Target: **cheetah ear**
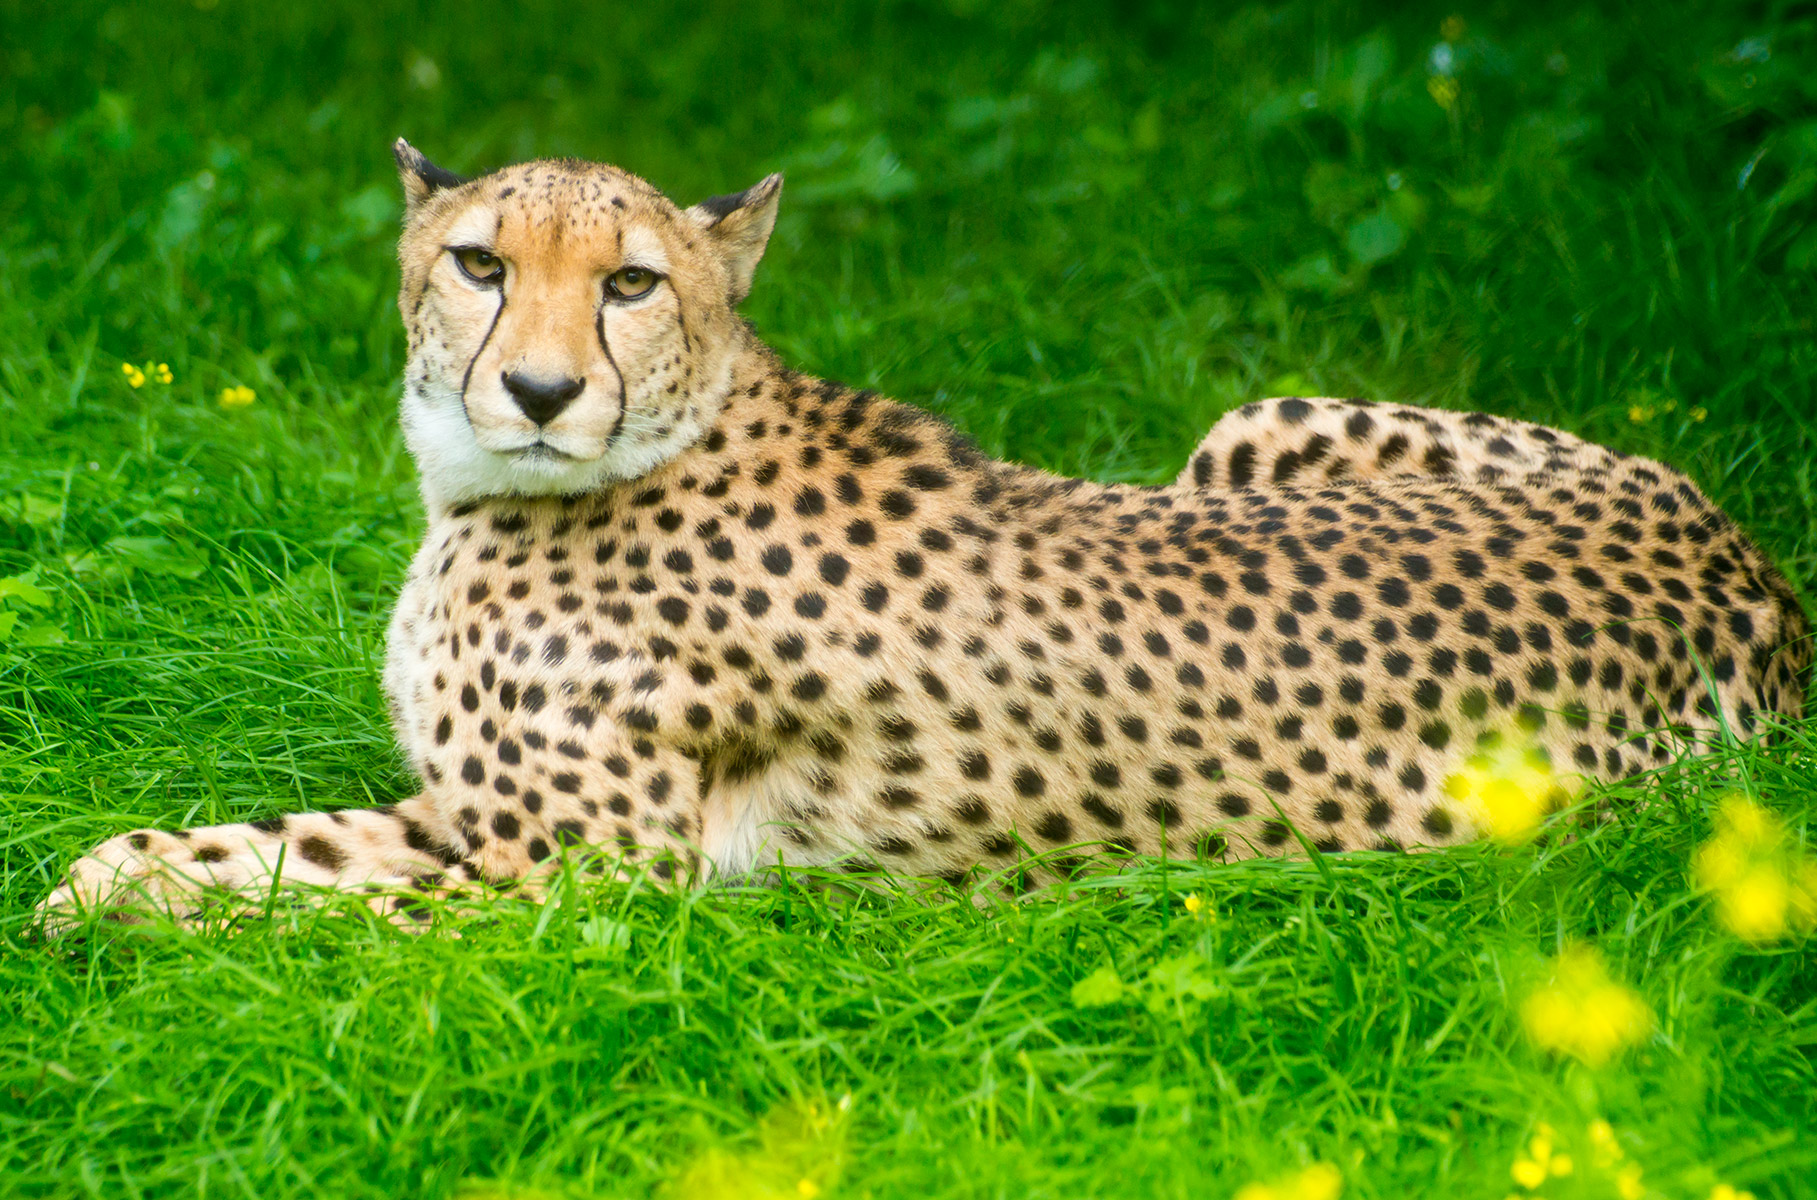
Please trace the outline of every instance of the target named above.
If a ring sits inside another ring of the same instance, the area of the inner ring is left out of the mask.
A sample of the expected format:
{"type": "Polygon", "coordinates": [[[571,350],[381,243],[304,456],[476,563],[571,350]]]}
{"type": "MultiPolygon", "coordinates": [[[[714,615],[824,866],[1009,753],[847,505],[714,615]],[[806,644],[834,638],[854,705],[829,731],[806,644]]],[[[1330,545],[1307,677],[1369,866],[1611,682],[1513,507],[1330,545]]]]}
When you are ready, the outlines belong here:
{"type": "Polygon", "coordinates": [[[413,215],[427,199],[439,190],[460,186],[468,180],[432,163],[401,136],[394,142],[393,149],[406,199],[406,218],[413,215]]]}
{"type": "Polygon", "coordinates": [[[782,174],[773,174],[740,193],[711,197],[686,210],[684,215],[706,232],[725,260],[731,277],[731,303],[735,305],[749,295],[754,275],[775,225],[783,181],[782,174]]]}

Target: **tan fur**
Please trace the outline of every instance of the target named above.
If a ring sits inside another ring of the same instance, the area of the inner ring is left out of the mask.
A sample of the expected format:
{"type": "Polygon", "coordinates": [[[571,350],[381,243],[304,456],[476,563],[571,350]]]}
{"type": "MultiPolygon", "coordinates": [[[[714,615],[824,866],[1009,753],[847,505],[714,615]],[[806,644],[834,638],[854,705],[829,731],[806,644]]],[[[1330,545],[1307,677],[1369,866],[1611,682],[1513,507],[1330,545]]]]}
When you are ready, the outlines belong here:
{"type": "Polygon", "coordinates": [[[430,528],[397,604],[385,676],[399,741],[425,788],[398,807],[113,839],[82,860],[51,906],[121,899],[135,885],[182,913],[208,878],[243,894],[268,886],[280,852],[288,878],[340,888],[535,878],[561,851],[650,862],[660,875],[738,876],[772,864],[868,863],[953,880],[1064,847],[1058,870],[1104,849],[1217,857],[1294,852],[1297,833],[1326,851],[1452,844],[1479,831],[1442,783],[1472,753],[1514,733],[1531,739],[1566,782],[1623,778],[1729,727],[1750,736],[1764,714],[1798,715],[1811,662],[1804,618],[1783,579],[1682,474],[1545,429],[1490,417],[1325,400],[1253,404],[1219,422],[1174,488],[1105,486],[990,460],[929,414],[784,369],[734,315],[774,218],[778,182],[685,211],[615,167],[533,162],[460,186],[431,187],[408,158],[401,307],[411,339],[405,411],[424,476],[430,528]],[[586,378],[586,391],[539,434],[501,391],[457,387],[517,365],[586,378]],[[484,234],[509,267],[503,308],[456,277],[444,247],[459,229],[484,234]],[[666,258],[665,295],[625,308],[602,302],[599,281],[626,263],[627,248],[666,258]],[[567,448],[574,462],[540,474],[511,459],[538,436],[567,448]]]}

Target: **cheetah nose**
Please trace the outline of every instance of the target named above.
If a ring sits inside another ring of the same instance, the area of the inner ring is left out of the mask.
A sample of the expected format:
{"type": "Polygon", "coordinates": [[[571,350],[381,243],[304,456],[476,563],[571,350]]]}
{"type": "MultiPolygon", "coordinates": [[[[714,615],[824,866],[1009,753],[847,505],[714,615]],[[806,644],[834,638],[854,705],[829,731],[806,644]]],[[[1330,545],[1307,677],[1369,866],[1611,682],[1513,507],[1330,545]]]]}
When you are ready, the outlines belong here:
{"type": "Polygon", "coordinates": [[[545,426],[564,410],[583,390],[586,382],[584,378],[545,380],[514,372],[508,372],[501,375],[503,385],[512,394],[521,411],[538,426],[545,426]]]}

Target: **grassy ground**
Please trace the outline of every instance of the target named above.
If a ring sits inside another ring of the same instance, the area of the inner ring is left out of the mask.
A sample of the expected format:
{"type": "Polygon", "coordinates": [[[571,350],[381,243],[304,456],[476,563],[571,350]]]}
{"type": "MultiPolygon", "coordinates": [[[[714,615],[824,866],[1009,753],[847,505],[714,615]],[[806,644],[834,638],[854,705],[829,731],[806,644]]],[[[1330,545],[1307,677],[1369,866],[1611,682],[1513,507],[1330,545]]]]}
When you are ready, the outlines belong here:
{"type": "Polygon", "coordinates": [[[1534,1195],[1509,1174],[1543,1121],[1575,1166],[1538,1195],[1697,1197],[1724,1181],[1773,1197],[1817,1194],[1817,962],[1798,944],[1755,950],[1727,935],[1687,885],[1687,863],[1736,778],[1798,831],[1817,814],[1817,723],[1795,728],[1783,748],[1673,775],[1651,805],[1573,842],[1141,872],[1006,909],[888,890],[844,899],[817,887],[672,897],[632,888],[570,888],[542,911],[499,904],[417,939],[331,915],[275,919],[229,937],[139,927],[49,951],[30,937],[31,908],[73,853],[114,832],[386,801],[412,789],[390,746],[377,679],[383,621],[419,527],[412,473],[391,420],[401,352],[389,258],[398,205],[386,146],[400,132],[456,170],[551,152],[616,160],[687,200],[788,171],[784,216],[748,313],[795,364],[941,410],[993,452],[1100,478],[1164,481],[1220,411],[1274,392],[1371,395],[1541,419],[1690,470],[1808,591],[1817,583],[1817,20],[1799,3],[1634,6],[1627,17],[1579,4],[1254,6],[999,3],[550,5],[497,27],[498,5],[452,0],[380,16],[372,5],[31,6],[0,4],[0,576],[36,581],[1,601],[0,742],[0,1194],[32,1196],[1222,1196],[1317,1161],[1335,1165],[1349,1197],[1534,1195]],[[1571,940],[1590,941],[1652,1012],[1651,1033],[1601,1069],[1550,1058],[1524,1040],[1517,1006],[1571,940]],[[1595,1119],[1611,1122],[1620,1160],[1592,1144],[1595,1119]],[[133,389],[121,364],[168,363],[133,389]],[[245,386],[252,406],[222,409],[221,389],[245,386]]]}

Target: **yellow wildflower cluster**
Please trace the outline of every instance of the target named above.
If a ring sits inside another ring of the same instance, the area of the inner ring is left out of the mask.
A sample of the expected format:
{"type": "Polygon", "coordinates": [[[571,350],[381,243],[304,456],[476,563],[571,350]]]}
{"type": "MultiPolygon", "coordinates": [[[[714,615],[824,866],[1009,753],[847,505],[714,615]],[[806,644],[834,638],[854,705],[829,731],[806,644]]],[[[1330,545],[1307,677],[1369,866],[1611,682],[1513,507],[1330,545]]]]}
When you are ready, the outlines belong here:
{"type": "MultiPolygon", "coordinates": [[[[1586,1162],[1577,1187],[1566,1194],[1578,1195],[1613,1195],[1621,1200],[1643,1200],[1650,1194],[1641,1165],[1629,1159],[1609,1122],[1598,1117],[1585,1127],[1587,1146],[1580,1143],[1586,1162]]],[[[1520,1190],[1508,1193],[1504,1200],[1544,1200],[1540,1190],[1548,1181],[1579,1175],[1579,1163],[1562,1148],[1567,1139],[1560,1136],[1551,1125],[1541,1122],[1525,1146],[1518,1152],[1510,1168],[1511,1177],[1520,1190]]],[[[1711,1191],[1707,1200],[1754,1200],[1752,1194],[1722,1182],[1711,1191]]]]}
{"type": "Polygon", "coordinates": [[[174,375],[166,362],[149,362],[141,367],[128,362],[122,364],[122,372],[129,386],[136,390],[141,388],[149,381],[153,381],[166,386],[174,381],[174,375]]]}
{"type": "Polygon", "coordinates": [[[1625,1152],[1617,1140],[1612,1126],[1606,1120],[1598,1119],[1590,1123],[1587,1131],[1590,1139],[1594,1164],[1606,1172],[1612,1172],[1616,1193],[1620,1200],[1641,1200],[1646,1190],[1642,1181],[1643,1171],[1638,1163],[1625,1161],[1625,1152]]]}
{"type": "Polygon", "coordinates": [[[852,1105],[849,1094],[830,1106],[814,1103],[787,1103],[765,1116],[758,1126],[758,1146],[743,1151],[715,1147],[698,1156],[664,1188],[660,1195],[689,1200],[815,1200],[837,1184],[843,1165],[844,1120],[852,1105]]]}
{"type": "Polygon", "coordinates": [[[1817,922],[1817,861],[1813,861],[1788,835],[1782,822],[1773,814],[1744,796],[1734,795],[1724,799],[1718,814],[1716,835],[1696,851],[1691,872],[1695,886],[1713,896],[1720,921],[1739,938],[1755,945],[1773,943],[1792,933],[1808,933],[1817,922]]]}
{"type": "Polygon", "coordinates": [[[1570,795],[1563,781],[1554,772],[1546,755],[1525,738],[1506,738],[1494,745],[1471,755],[1443,783],[1444,792],[1470,811],[1479,826],[1502,838],[1515,839],[1531,834],[1545,814],[1567,803],[1570,795]]]}
{"type": "Polygon", "coordinates": [[[233,409],[243,408],[252,404],[256,398],[256,394],[251,388],[242,385],[223,388],[218,399],[222,408],[233,409]]]}
{"type": "Polygon", "coordinates": [[[1216,913],[1211,903],[1199,895],[1195,893],[1184,897],[1183,906],[1190,917],[1197,922],[1208,923],[1216,921],[1216,913]]]}
{"type": "Polygon", "coordinates": [[[1236,1192],[1233,1200],[1336,1200],[1342,1190],[1342,1177],[1337,1167],[1323,1162],[1310,1165],[1297,1172],[1270,1183],[1254,1182],[1247,1184],[1236,1192]]]}
{"type": "Polygon", "coordinates": [[[1448,110],[1454,106],[1460,95],[1460,86],[1454,78],[1446,75],[1434,75],[1427,80],[1427,88],[1433,100],[1443,109],[1448,110]]]}
{"type": "MultiPolygon", "coordinates": [[[[1536,1126],[1535,1133],[1510,1166],[1510,1175],[1523,1192],[1509,1193],[1506,1200],[1540,1200],[1536,1193],[1548,1180],[1572,1176],[1578,1165],[1571,1155],[1560,1150],[1560,1137],[1551,1126],[1542,1122],[1536,1126]]],[[[1595,1119],[1586,1128],[1593,1177],[1598,1175],[1612,1187],[1614,1194],[1622,1200],[1642,1200],[1646,1192],[1639,1164],[1628,1161],[1611,1125],[1606,1120],[1595,1119]]]]}
{"type": "MultiPolygon", "coordinates": [[[[1630,404],[1628,411],[1629,420],[1634,423],[1642,423],[1657,415],[1669,414],[1677,410],[1677,401],[1673,399],[1666,399],[1658,403],[1648,402],[1638,402],[1630,404]]],[[[1699,404],[1688,409],[1686,415],[1694,423],[1701,423],[1708,419],[1708,410],[1699,404]]]]}
{"type": "Polygon", "coordinates": [[[1528,1191],[1537,1190],[1548,1178],[1570,1176],[1575,1169],[1573,1159],[1567,1154],[1556,1152],[1554,1131],[1548,1124],[1540,1123],[1522,1155],[1511,1165],[1511,1174],[1516,1183],[1528,1191]]]}
{"type": "Polygon", "coordinates": [[[1625,1157],[1625,1153],[1618,1141],[1612,1126],[1608,1121],[1599,1118],[1591,1122],[1587,1130],[1592,1149],[1592,1155],[1596,1165],[1605,1168],[1613,1166],[1625,1157]]]}
{"type": "Polygon", "coordinates": [[[1519,1011],[1528,1037],[1542,1049],[1575,1057],[1590,1066],[1600,1066],[1618,1052],[1643,1038],[1652,1027],[1652,1014],[1637,992],[1610,977],[1596,949],[1580,945],[1568,947],[1553,962],[1549,979],[1526,998],[1519,1011]]]}

